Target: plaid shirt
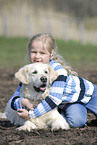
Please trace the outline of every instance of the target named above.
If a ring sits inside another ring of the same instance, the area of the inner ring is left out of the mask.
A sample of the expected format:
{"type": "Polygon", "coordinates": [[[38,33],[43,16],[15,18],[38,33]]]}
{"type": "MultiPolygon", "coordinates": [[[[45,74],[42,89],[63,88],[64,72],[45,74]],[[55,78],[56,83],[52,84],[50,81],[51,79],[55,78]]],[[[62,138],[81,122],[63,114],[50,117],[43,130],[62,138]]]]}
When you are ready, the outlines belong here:
{"type": "MultiPolygon", "coordinates": [[[[88,103],[91,98],[91,97],[93,93],[94,88],[94,84],[80,77],[71,75],[67,75],[67,71],[64,69],[60,63],[53,60],[50,61],[50,66],[56,71],[58,72],[58,78],[52,83],[50,91],[49,96],[47,96],[45,100],[41,100],[43,101],[36,106],[34,110],[30,110],[29,113],[30,117],[33,118],[40,116],[49,111],[53,109],[62,103],[63,104],[72,103],[77,102],[88,103]]],[[[10,102],[11,108],[17,110],[19,108],[21,108],[21,99],[23,99],[18,96],[20,96],[21,82],[18,88],[12,97],[11,96],[10,102]]]]}

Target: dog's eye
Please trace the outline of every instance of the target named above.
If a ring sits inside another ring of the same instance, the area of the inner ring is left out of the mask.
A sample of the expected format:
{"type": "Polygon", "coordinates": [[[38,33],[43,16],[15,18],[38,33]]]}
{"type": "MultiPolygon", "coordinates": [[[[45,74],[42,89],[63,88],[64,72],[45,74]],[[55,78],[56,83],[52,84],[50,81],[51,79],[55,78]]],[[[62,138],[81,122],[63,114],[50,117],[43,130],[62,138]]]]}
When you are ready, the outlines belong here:
{"type": "Polygon", "coordinates": [[[46,74],[49,72],[45,71],[45,75],[46,74]]]}
{"type": "Polygon", "coordinates": [[[35,71],[31,73],[36,74],[37,74],[37,71],[35,71]]]}

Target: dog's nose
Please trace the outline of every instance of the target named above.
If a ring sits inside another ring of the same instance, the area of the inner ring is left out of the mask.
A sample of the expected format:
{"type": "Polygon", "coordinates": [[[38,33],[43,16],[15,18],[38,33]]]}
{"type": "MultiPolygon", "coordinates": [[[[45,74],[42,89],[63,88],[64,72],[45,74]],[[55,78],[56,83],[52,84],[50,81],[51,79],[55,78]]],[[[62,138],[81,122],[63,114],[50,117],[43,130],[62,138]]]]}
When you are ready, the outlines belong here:
{"type": "Polygon", "coordinates": [[[48,82],[47,81],[47,78],[44,76],[39,79],[44,83],[48,82]]]}

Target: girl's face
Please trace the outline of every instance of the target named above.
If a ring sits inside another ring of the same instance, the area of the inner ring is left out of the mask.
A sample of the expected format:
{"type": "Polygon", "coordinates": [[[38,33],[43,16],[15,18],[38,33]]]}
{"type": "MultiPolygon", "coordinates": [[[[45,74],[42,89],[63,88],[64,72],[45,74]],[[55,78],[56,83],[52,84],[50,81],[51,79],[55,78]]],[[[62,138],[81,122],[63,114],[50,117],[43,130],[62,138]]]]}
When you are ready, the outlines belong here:
{"type": "Polygon", "coordinates": [[[46,50],[43,48],[43,45],[41,41],[33,41],[32,43],[32,47],[30,53],[30,61],[33,63],[38,62],[45,63],[49,63],[50,59],[52,59],[53,58],[51,54],[46,50]]]}

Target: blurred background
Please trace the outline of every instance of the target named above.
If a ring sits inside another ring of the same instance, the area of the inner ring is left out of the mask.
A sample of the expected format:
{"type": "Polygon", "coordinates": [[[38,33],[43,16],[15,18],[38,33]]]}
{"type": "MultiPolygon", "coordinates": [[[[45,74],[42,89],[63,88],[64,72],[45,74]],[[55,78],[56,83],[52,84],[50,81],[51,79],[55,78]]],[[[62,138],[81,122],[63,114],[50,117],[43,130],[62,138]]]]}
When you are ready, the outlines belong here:
{"type": "MultiPolygon", "coordinates": [[[[27,45],[29,40],[34,34],[43,32],[52,33],[55,39],[58,46],[58,51],[65,59],[66,63],[72,67],[74,71],[78,72],[78,75],[92,82],[97,85],[97,0],[0,0],[0,108],[1,112],[3,112],[7,102],[12,95],[13,95],[17,88],[19,82],[15,80],[14,74],[23,66],[27,64],[25,57],[27,53],[27,45]]],[[[37,134],[38,138],[37,145],[38,141],[41,145],[40,139],[44,140],[52,138],[48,144],[53,144],[58,141],[58,139],[54,141],[54,136],[58,138],[59,138],[59,131],[57,137],[55,133],[53,137],[49,132],[43,137],[41,136],[42,132],[38,133],[37,131],[25,134],[23,133],[18,134],[9,122],[4,122],[2,119],[0,122],[0,132],[2,136],[1,140],[2,145],[13,144],[33,144],[32,139],[35,135],[34,142],[37,134]],[[49,138],[46,136],[50,135],[49,138]]],[[[62,135],[62,142],[69,144],[73,143],[76,144],[85,144],[85,139],[87,144],[93,144],[97,145],[97,136],[93,135],[97,133],[97,126],[95,126],[96,121],[90,113],[88,116],[88,121],[92,119],[94,123],[91,129],[86,127],[86,129],[74,130],[74,133],[77,138],[74,138],[73,131],[67,133],[62,135]],[[63,137],[65,134],[69,134],[69,136],[63,137]],[[89,131],[89,134],[85,133],[89,131]],[[71,134],[73,137],[70,138],[71,134]],[[72,138],[73,138],[73,142],[72,142],[72,138]]],[[[59,142],[55,144],[60,144],[59,142]]],[[[92,125],[92,122],[89,123],[92,125]]]]}
{"type": "Polygon", "coordinates": [[[79,41],[83,43],[89,42],[96,43],[97,45],[97,0],[47,0],[0,0],[0,36],[5,36],[9,37],[16,36],[27,36],[29,37],[36,33],[43,32],[49,32],[53,34],[55,38],[60,38],[65,40],[69,40],[70,39],[79,41]]]}
{"type": "Polygon", "coordinates": [[[93,67],[97,68],[97,0],[43,0],[0,0],[0,66],[20,66],[25,64],[25,60],[24,60],[27,50],[27,46],[29,38],[30,37],[37,33],[45,32],[49,33],[53,33],[52,34],[56,40],[59,50],[59,52],[72,67],[77,67],[84,68],[90,66],[88,67],[93,67]]]}

